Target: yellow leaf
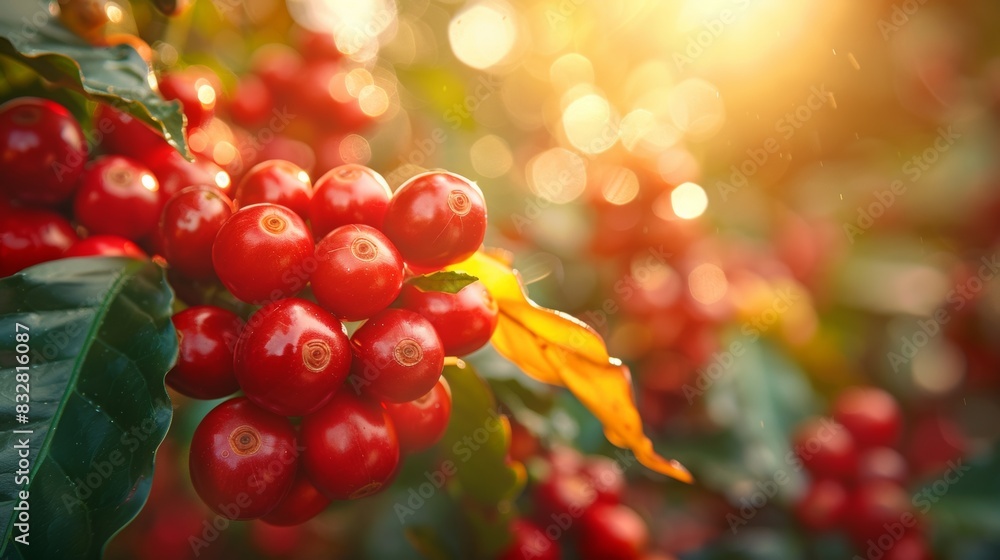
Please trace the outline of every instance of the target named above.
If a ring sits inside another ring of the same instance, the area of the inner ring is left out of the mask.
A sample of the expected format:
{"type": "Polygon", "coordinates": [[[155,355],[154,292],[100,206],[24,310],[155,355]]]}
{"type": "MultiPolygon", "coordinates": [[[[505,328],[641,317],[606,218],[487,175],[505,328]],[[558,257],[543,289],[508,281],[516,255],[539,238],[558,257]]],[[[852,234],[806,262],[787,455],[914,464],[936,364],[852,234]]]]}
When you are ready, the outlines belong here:
{"type": "Polygon", "coordinates": [[[630,370],[618,360],[610,357],[602,338],[586,324],[567,314],[540,307],[527,297],[516,272],[505,262],[480,251],[463,262],[448,268],[477,276],[492,294],[499,307],[498,325],[491,341],[499,353],[516,364],[528,375],[542,382],[568,388],[603,424],[606,437],[614,445],[632,450],[639,462],[651,469],[685,482],[692,482],[691,474],[677,461],[666,459],[656,453],[650,440],[643,432],[641,420],[633,399],[630,370]]]}

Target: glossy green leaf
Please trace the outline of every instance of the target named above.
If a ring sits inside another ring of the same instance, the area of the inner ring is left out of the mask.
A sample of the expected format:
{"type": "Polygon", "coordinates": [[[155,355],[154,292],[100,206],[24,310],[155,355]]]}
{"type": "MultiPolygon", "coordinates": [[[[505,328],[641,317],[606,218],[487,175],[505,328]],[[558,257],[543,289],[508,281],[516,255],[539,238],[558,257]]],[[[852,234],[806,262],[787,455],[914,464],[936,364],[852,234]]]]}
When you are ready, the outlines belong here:
{"type": "Polygon", "coordinates": [[[802,421],[816,412],[816,398],[803,372],[764,339],[741,336],[732,331],[723,336],[722,352],[716,358],[711,370],[705,369],[697,381],[685,388],[685,393],[691,400],[704,398],[706,409],[717,411],[714,419],[726,428],[732,439],[728,458],[716,457],[704,463],[704,485],[722,490],[731,487],[734,479],[741,479],[749,486],[758,483],[777,481],[776,503],[786,502],[803,483],[804,469],[791,450],[792,430],[802,421]],[[754,461],[747,461],[746,457],[754,457],[754,461]]]}
{"type": "Polygon", "coordinates": [[[446,365],[444,375],[451,388],[453,404],[450,422],[441,444],[448,461],[453,464],[462,498],[468,502],[463,508],[476,533],[476,541],[489,558],[505,546],[509,537],[509,523],[514,511],[512,502],[522,490],[526,479],[524,465],[508,458],[511,436],[509,420],[501,414],[488,384],[469,365],[446,365]]]}
{"type": "Polygon", "coordinates": [[[424,292],[441,292],[454,294],[459,292],[465,287],[477,281],[476,277],[465,273],[449,271],[442,271],[410,279],[407,283],[412,285],[424,292]]]}
{"type": "Polygon", "coordinates": [[[451,388],[453,403],[451,418],[442,445],[455,463],[457,471],[456,477],[462,485],[463,492],[477,502],[486,505],[498,504],[516,497],[524,482],[524,469],[520,463],[508,461],[507,457],[510,441],[510,430],[508,421],[499,411],[496,401],[487,383],[469,366],[446,366],[444,374],[451,388]]]}
{"type": "Polygon", "coordinates": [[[0,412],[0,472],[16,473],[20,445],[27,443],[27,482],[12,475],[0,478],[0,529],[4,538],[0,548],[1,558],[99,558],[106,542],[137,515],[148,497],[152,479],[154,453],[169,427],[172,410],[163,380],[177,353],[177,339],[170,320],[172,294],[160,267],[150,262],[113,257],[64,259],[40,265],[0,280],[0,412]],[[18,422],[16,406],[26,388],[18,388],[16,364],[20,355],[28,356],[28,422],[18,422]],[[21,491],[28,491],[28,547],[11,540],[23,532],[14,527],[21,491]],[[16,332],[30,335],[17,341],[16,332]],[[13,430],[30,430],[28,435],[13,430]]]}
{"type": "Polygon", "coordinates": [[[92,100],[107,103],[138,118],[161,132],[168,142],[182,153],[187,155],[183,131],[184,119],[179,102],[165,100],[152,89],[149,81],[150,69],[140,55],[131,47],[124,45],[108,47],[93,46],[64,27],[50,11],[48,2],[22,0],[6,3],[0,13],[0,54],[8,56],[31,68],[55,85],[76,90],[92,100]]]}
{"type": "Polygon", "coordinates": [[[918,514],[925,515],[932,520],[933,526],[941,528],[944,534],[958,537],[958,541],[993,538],[1000,533],[1000,513],[996,506],[1000,497],[1000,478],[997,473],[1000,468],[1000,445],[994,444],[990,449],[978,456],[953,461],[935,477],[926,478],[911,487],[912,502],[918,514]]]}

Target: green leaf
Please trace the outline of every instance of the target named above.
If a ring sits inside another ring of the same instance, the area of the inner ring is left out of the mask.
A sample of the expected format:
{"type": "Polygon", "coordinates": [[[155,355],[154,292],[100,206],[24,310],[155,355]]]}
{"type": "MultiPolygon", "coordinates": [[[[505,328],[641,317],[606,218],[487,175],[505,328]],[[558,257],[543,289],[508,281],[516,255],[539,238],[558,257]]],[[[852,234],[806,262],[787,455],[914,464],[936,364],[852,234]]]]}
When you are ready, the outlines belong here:
{"type": "Polygon", "coordinates": [[[420,276],[410,279],[408,283],[425,292],[432,292],[457,293],[465,287],[477,281],[477,277],[465,273],[449,271],[442,271],[433,273],[428,275],[420,276]]]}
{"type": "Polygon", "coordinates": [[[461,364],[445,366],[444,375],[452,390],[453,406],[450,421],[441,444],[448,461],[452,462],[462,495],[469,503],[463,509],[474,528],[478,544],[487,557],[491,557],[505,546],[509,538],[509,523],[514,511],[512,501],[522,490],[527,476],[522,464],[508,459],[510,440],[510,424],[500,411],[488,384],[478,376],[473,368],[461,364]]]}
{"type": "Polygon", "coordinates": [[[730,331],[723,338],[723,350],[702,372],[701,376],[691,389],[690,398],[705,398],[705,407],[716,412],[714,418],[734,440],[728,461],[718,457],[698,467],[699,477],[706,486],[728,492],[740,483],[746,488],[755,488],[754,484],[778,480],[776,503],[786,502],[802,487],[804,474],[801,465],[791,452],[791,433],[795,426],[816,411],[816,397],[801,370],[764,339],[757,337],[739,336],[730,331]]]}
{"type": "Polygon", "coordinates": [[[170,423],[172,408],[162,380],[177,355],[177,339],[170,320],[173,295],[159,267],[151,262],[112,257],[67,259],[46,263],[0,280],[0,412],[0,498],[0,558],[99,558],[107,541],[135,517],[147,499],[151,484],[154,454],[170,423]],[[15,364],[19,355],[29,356],[28,423],[17,422],[16,395],[25,393],[17,385],[15,364]],[[28,547],[11,540],[22,532],[14,528],[20,491],[28,491],[29,521],[28,547]],[[19,445],[28,439],[29,482],[15,479],[19,445]],[[30,430],[31,434],[15,434],[13,430],[30,430]],[[15,338],[18,330],[27,337],[15,338]]]}
{"type": "Polygon", "coordinates": [[[941,532],[958,543],[993,538],[1000,533],[1000,513],[996,506],[1000,498],[1000,479],[996,475],[1000,466],[1000,444],[994,444],[988,451],[975,457],[954,461],[950,467],[935,478],[923,481],[911,488],[914,505],[919,513],[927,515],[941,532]]]}
{"type": "Polygon", "coordinates": [[[64,27],[48,10],[49,2],[23,1],[6,3],[0,13],[0,54],[9,56],[34,70],[55,85],[76,90],[92,100],[109,104],[138,118],[162,133],[167,142],[183,154],[188,155],[184,137],[184,119],[179,102],[164,100],[149,84],[150,68],[134,49],[123,44],[110,47],[93,46],[64,27]]]}
{"type": "Polygon", "coordinates": [[[457,471],[456,476],[465,494],[478,503],[485,505],[495,505],[516,497],[524,483],[524,468],[518,462],[508,462],[507,457],[510,441],[509,422],[499,411],[496,401],[487,383],[469,366],[445,366],[444,375],[452,390],[453,406],[450,420],[442,445],[455,463],[457,471]]]}

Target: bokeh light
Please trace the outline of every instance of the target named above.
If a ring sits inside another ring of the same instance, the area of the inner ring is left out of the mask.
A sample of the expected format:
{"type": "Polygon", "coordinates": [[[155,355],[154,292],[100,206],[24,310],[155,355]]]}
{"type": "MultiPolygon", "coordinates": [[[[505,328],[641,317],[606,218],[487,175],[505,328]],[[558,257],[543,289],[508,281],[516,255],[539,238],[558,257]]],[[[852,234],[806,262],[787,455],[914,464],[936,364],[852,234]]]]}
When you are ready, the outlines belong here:
{"type": "Polygon", "coordinates": [[[474,69],[487,69],[499,63],[511,52],[517,38],[517,15],[508,3],[497,0],[489,0],[474,4],[458,13],[449,24],[448,35],[453,52],[460,61],[474,69]]]}
{"type": "Polygon", "coordinates": [[[200,103],[207,106],[214,104],[217,96],[215,89],[207,79],[197,79],[195,83],[197,97],[200,103]]]}
{"type": "Polygon", "coordinates": [[[586,165],[582,157],[564,148],[553,148],[539,154],[529,161],[526,174],[529,186],[535,195],[545,200],[558,204],[568,203],[578,198],[585,191],[587,179],[586,165]]]}
{"type": "Polygon", "coordinates": [[[367,115],[372,117],[376,117],[385,113],[389,107],[389,99],[387,93],[382,88],[375,85],[367,85],[359,92],[358,99],[361,110],[367,115]]]}
{"type": "Polygon", "coordinates": [[[691,270],[688,276],[688,283],[691,296],[695,301],[705,305],[709,305],[719,302],[726,294],[728,290],[728,284],[725,272],[718,265],[711,263],[702,263],[691,270]]]}
{"type": "Polygon", "coordinates": [[[639,193],[640,187],[639,180],[635,172],[630,169],[623,167],[617,167],[605,174],[601,188],[602,195],[607,202],[616,205],[625,205],[635,200],[639,193]]]}
{"type": "Polygon", "coordinates": [[[473,166],[478,174],[488,178],[493,178],[501,176],[508,172],[513,164],[513,156],[507,142],[500,136],[490,134],[482,137],[475,141],[470,149],[470,158],[473,166]]]}
{"type": "Polygon", "coordinates": [[[604,97],[591,93],[583,96],[571,102],[566,108],[563,114],[562,123],[567,138],[571,145],[582,152],[590,154],[597,154],[608,150],[615,144],[619,135],[619,130],[610,105],[604,97]]]}
{"type": "Polygon", "coordinates": [[[397,20],[397,9],[393,0],[287,0],[289,13],[298,24],[305,28],[321,33],[331,33],[339,50],[357,60],[370,60],[378,53],[380,38],[383,33],[395,27],[397,20]]]}
{"type": "Polygon", "coordinates": [[[684,219],[693,219],[699,217],[706,211],[708,204],[707,194],[702,187],[694,183],[689,182],[685,182],[675,188],[670,194],[670,200],[672,209],[677,216],[684,219]]]}
{"type": "Polygon", "coordinates": [[[549,76],[552,86],[557,90],[565,90],[582,83],[593,83],[595,75],[593,65],[589,59],[579,53],[568,53],[554,60],[549,69],[549,76]]]}
{"type": "Polygon", "coordinates": [[[705,140],[711,137],[720,130],[725,121],[725,109],[719,90],[707,81],[695,77],[682,82],[669,92],[668,102],[670,114],[675,126],[686,133],[689,137],[695,140],[705,140]]]}
{"type": "Polygon", "coordinates": [[[108,2],[105,6],[105,12],[109,21],[112,23],[121,23],[124,18],[124,13],[121,7],[117,3],[113,2],[108,2]]]}
{"type": "Polygon", "coordinates": [[[360,135],[356,134],[348,134],[340,143],[338,152],[341,158],[345,163],[351,163],[366,164],[372,158],[371,147],[367,139],[360,135]]]}

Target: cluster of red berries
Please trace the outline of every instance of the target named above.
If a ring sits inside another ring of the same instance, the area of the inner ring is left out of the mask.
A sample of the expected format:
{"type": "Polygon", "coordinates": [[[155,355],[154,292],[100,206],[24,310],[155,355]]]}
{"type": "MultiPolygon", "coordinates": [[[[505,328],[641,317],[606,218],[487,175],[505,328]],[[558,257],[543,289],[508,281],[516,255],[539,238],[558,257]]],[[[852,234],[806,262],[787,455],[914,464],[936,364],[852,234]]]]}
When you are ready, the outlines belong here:
{"type": "MultiPolygon", "coordinates": [[[[256,162],[276,158],[291,160],[316,176],[342,164],[363,161],[367,144],[351,136],[369,127],[388,105],[380,102],[369,102],[376,97],[391,99],[395,86],[344,56],[331,34],[296,29],[289,44],[275,43],[256,48],[250,59],[250,71],[240,76],[226,103],[223,112],[235,138],[244,169],[250,169],[256,162]]],[[[225,136],[207,135],[209,150],[213,139],[225,136]]]]}
{"type": "Polygon", "coordinates": [[[413,177],[392,193],[380,174],[364,166],[352,164],[332,169],[313,185],[307,173],[291,162],[276,160],[259,163],[243,175],[231,199],[227,173],[208,161],[187,162],[162,141],[142,161],[113,153],[113,147],[134,150],[135,125],[145,134],[153,132],[106,105],[98,107],[96,119],[117,119],[100,142],[108,153],[88,162],[88,149],[80,125],[64,107],[46,99],[20,98],[0,106],[0,171],[5,177],[0,207],[0,274],[7,276],[33,264],[66,256],[115,255],[146,258],[146,250],[167,262],[177,287],[189,282],[219,282],[241,301],[262,306],[245,321],[225,308],[196,304],[173,317],[180,341],[180,359],[166,381],[182,394],[201,399],[221,398],[242,390],[245,395],[222,403],[205,418],[192,441],[191,470],[196,491],[222,516],[244,519],[266,516],[272,523],[294,523],[307,519],[332,499],[358,498],[380,490],[394,477],[402,454],[426,450],[442,436],[450,413],[450,391],[441,376],[445,356],[463,356],[487,343],[496,325],[498,309],[484,286],[477,281],[454,293],[425,291],[407,278],[439,270],[470,257],[483,243],[487,218],[484,198],[477,185],[453,173],[433,172],[413,177]],[[349,337],[342,321],[366,321],[349,337]],[[302,417],[297,428],[287,417],[302,417]]]}
{"type": "MultiPolygon", "coordinates": [[[[292,45],[270,44],[257,48],[250,58],[249,71],[235,77],[235,86],[226,92],[218,75],[210,68],[198,65],[163,72],[157,86],[164,97],[180,101],[187,119],[187,139],[190,150],[201,160],[220,166],[236,180],[259,162],[275,159],[291,161],[314,177],[342,164],[366,161],[368,144],[354,135],[373,123],[383,104],[362,107],[361,98],[377,97],[393,87],[342,55],[331,35],[298,29],[292,45]]],[[[145,137],[147,145],[163,141],[156,137],[145,137]]]]}
{"type": "Polygon", "coordinates": [[[222,398],[242,389],[244,395],[221,403],[204,418],[192,438],[190,464],[193,485],[206,504],[221,515],[236,519],[262,518],[275,525],[299,524],[315,515],[333,500],[359,499],[384,489],[398,470],[401,456],[431,448],[444,433],[451,409],[451,393],[442,375],[445,356],[462,356],[486,344],[496,326],[497,308],[483,284],[475,282],[454,293],[423,291],[406,277],[438,270],[468,258],[482,244],[486,223],[485,203],[477,186],[460,176],[443,172],[425,173],[406,182],[393,194],[377,172],[355,164],[332,169],[312,186],[307,173],[287,161],[259,163],[241,179],[234,203],[214,186],[197,186],[182,190],[167,202],[160,221],[160,245],[169,265],[187,278],[217,278],[237,299],[262,306],[243,323],[237,315],[218,307],[199,305],[180,311],[173,319],[180,338],[180,356],[166,383],[186,395],[203,399],[222,398]],[[365,321],[349,338],[343,322],[365,321]]]}
{"type": "Polygon", "coordinates": [[[621,503],[626,483],[622,469],[616,461],[604,456],[584,457],[574,450],[566,448],[554,448],[547,459],[548,473],[534,488],[530,495],[534,508],[533,517],[514,520],[512,527],[513,540],[500,555],[498,560],[558,560],[562,554],[562,543],[573,543],[581,560],[639,560],[648,556],[649,532],[644,520],[635,510],[621,503]]]}
{"type": "MultiPolygon", "coordinates": [[[[16,98],[0,107],[0,170],[5,178],[0,190],[0,277],[9,275],[29,266],[65,256],[123,255],[141,258],[157,252],[156,225],[167,199],[191,185],[211,185],[230,195],[235,182],[257,163],[275,159],[289,160],[309,173],[321,174],[352,159],[343,139],[374,122],[361,108],[357,88],[351,85],[352,64],[344,58],[330,36],[301,30],[295,36],[297,48],[276,44],[259,48],[252,58],[250,70],[227,95],[217,74],[207,67],[197,66],[163,72],[157,80],[162,97],[180,101],[186,118],[185,140],[196,160],[188,161],[149,126],[107,104],[98,104],[87,135],[67,108],[53,101],[31,97],[16,98]],[[90,147],[98,148],[101,155],[90,159],[90,147]],[[91,239],[78,239],[82,231],[91,239]]],[[[103,32],[107,19],[100,2],[63,3],[61,17],[69,28],[98,44],[128,43],[150,63],[153,51],[136,36],[103,32]]]]}
{"type": "MultiPolygon", "coordinates": [[[[166,191],[160,184],[177,184],[216,179],[215,175],[190,173],[198,164],[188,162],[163,142],[182,164],[161,166],[165,151],[146,154],[149,165],[111,153],[97,157],[88,163],[88,144],[80,125],[65,107],[50,100],[22,96],[0,106],[0,172],[5,179],[0,187],[0,276],[6,276],[32,265],[66,256],[109,255],[114,254],[143,258],[147,254],[136,244],[148,241],[156,227],[160,209],[166,201],[166,191]],[[71,219],[89,238],[81,241],[71,219]]],[[[113,109],[102,106],[97,113],[113,109]]]]}
{"type": "Polygon", "coordinates": [[[845,529],[860,554],[885,560],[926,560],[931,556],[920,518],[921,504],[907,492],[906,485],[909,479],[909,464],[897,449],[903,427],[901,412],[896,401],[889,393],[875,387],[856,387],[843,391],[834,402],[832,418],[814,419],[801,424],[794,435],[794,451],[812,477],[810,485],[795,507],[797,517],[803,526],[818,533],[845,529]]]}

